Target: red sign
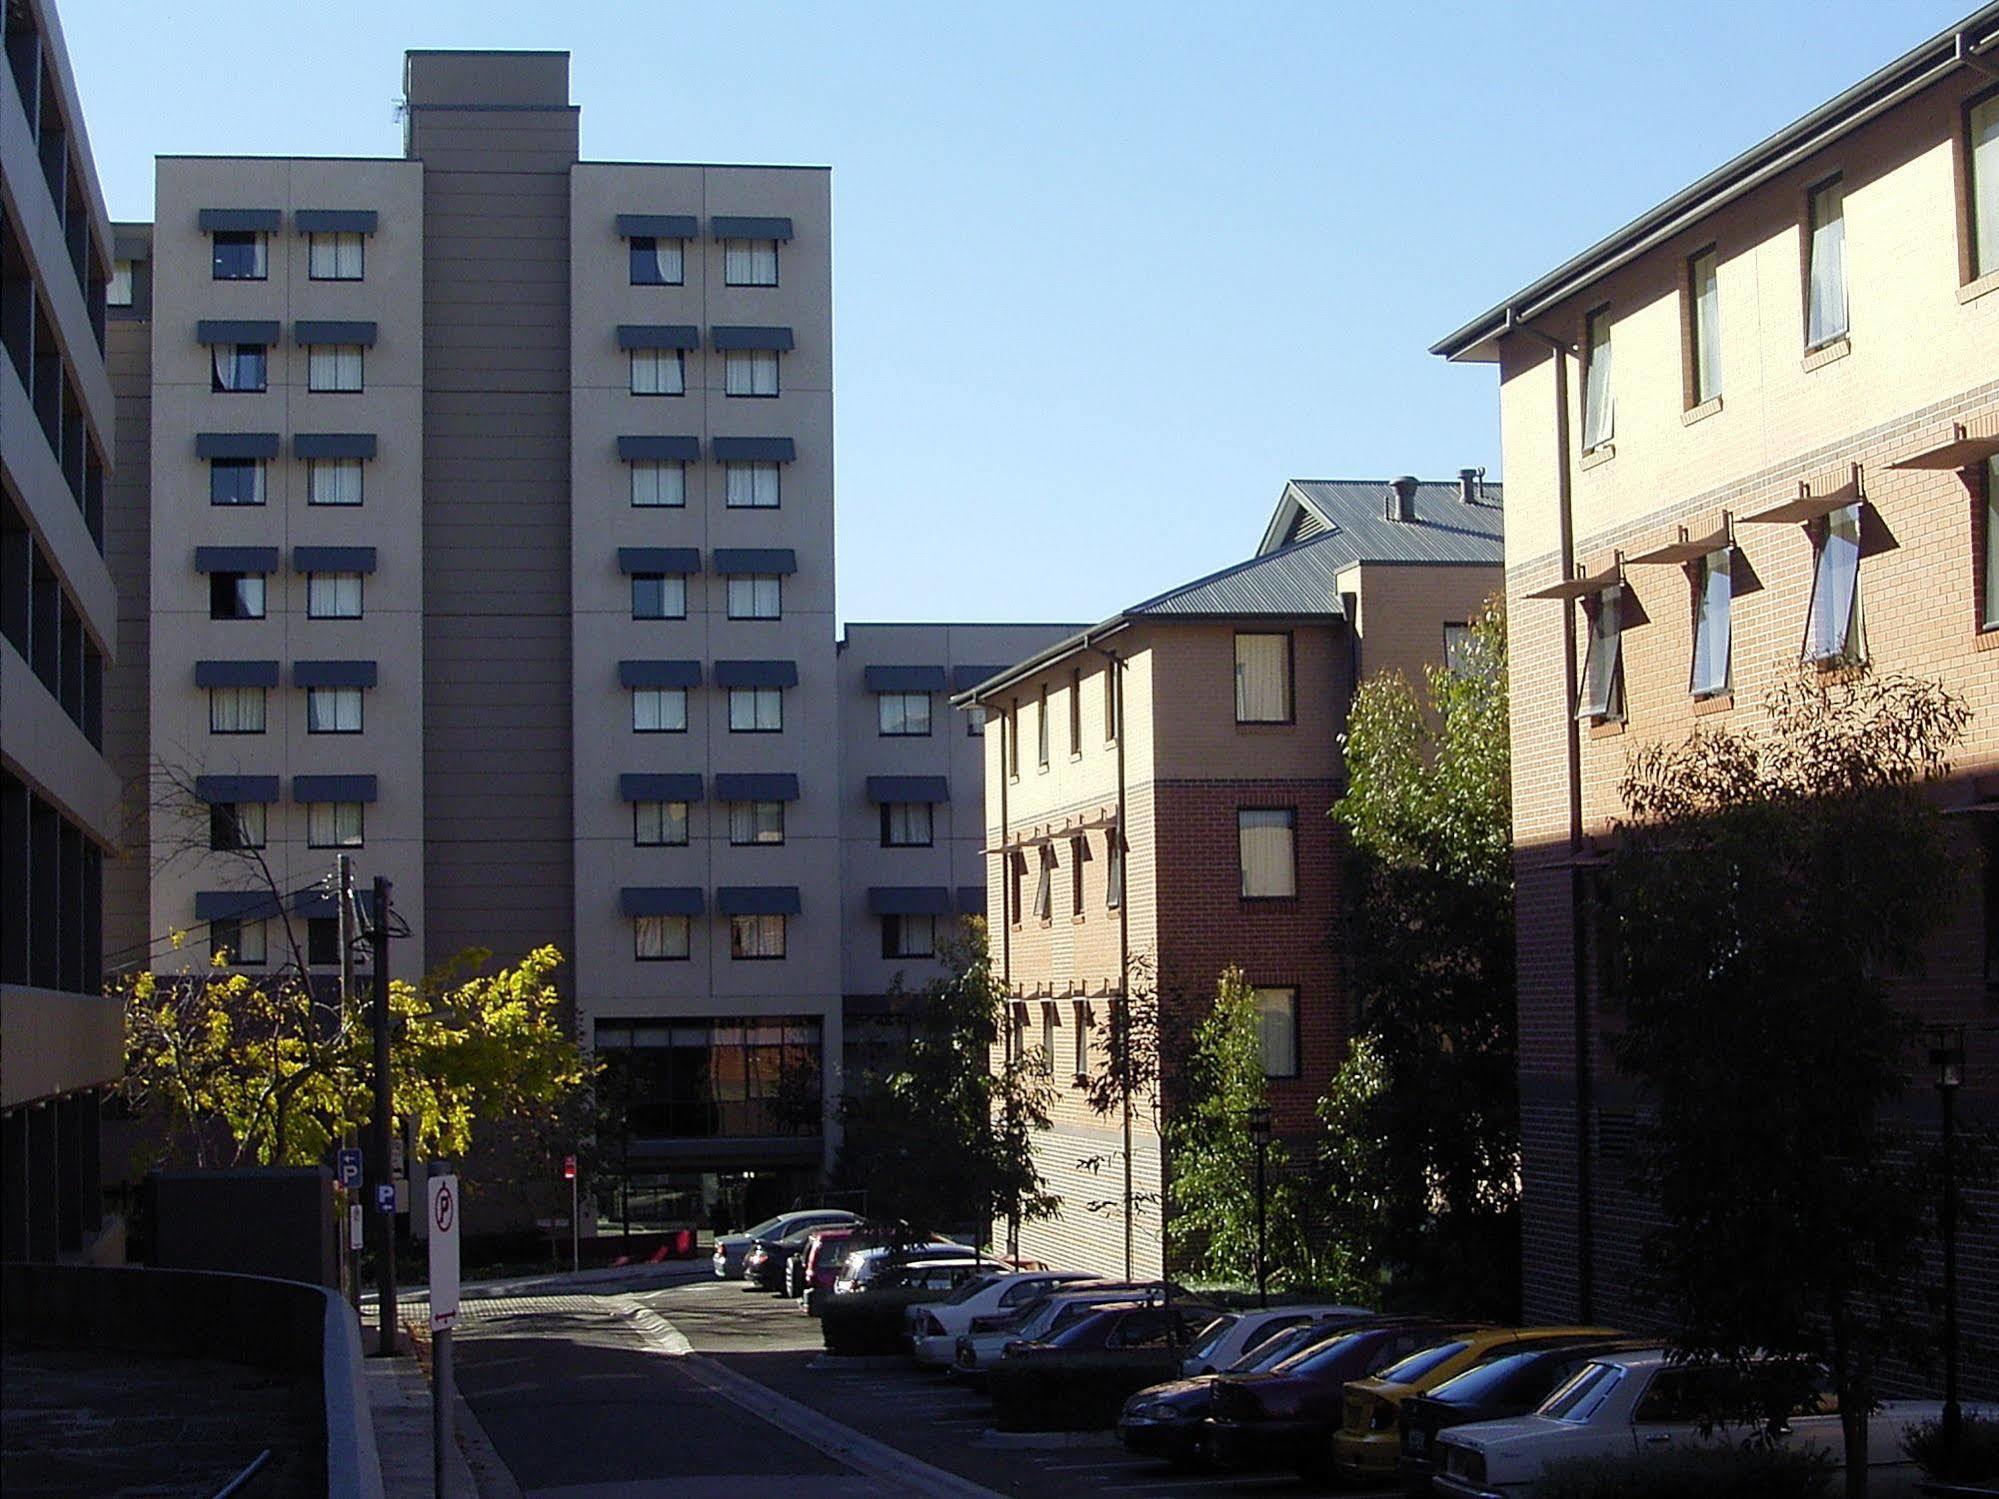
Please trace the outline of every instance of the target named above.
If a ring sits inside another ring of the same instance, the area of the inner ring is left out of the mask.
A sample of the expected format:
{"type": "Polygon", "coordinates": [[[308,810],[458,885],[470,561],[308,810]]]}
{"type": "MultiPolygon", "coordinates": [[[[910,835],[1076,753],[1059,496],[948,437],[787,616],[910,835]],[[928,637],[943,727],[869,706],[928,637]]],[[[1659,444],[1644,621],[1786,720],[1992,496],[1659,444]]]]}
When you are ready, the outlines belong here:
{"type": "Polygon", "coordinates": [[[568,1181],[577,1178],[577,1157],[572,1154],[564,1157],[563,1168],[563,1178],[568,1181]]]}

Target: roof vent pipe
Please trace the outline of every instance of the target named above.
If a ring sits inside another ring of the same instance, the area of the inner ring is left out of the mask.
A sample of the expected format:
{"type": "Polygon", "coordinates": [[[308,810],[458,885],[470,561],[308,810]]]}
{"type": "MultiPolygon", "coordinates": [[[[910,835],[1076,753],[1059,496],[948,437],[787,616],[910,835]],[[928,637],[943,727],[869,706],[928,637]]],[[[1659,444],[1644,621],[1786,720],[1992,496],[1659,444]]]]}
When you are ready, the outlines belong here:
{"type": "Polygon", "coordinates": [[[1390,480],[1390,490],[1385,510],[1385,519],[1413,524],[1417,519],[1415,503],[1418,480],[1414,476],[1404,475],[1390,480]]]}
{"type": "Polygon", "coordinates": [[[1464,468],[1459,470],[1460,499],[1465,505],[1482,504],[1484,500],[1483,487],[1483,477],[1485,470],[1481,468],[1464,468]]]}

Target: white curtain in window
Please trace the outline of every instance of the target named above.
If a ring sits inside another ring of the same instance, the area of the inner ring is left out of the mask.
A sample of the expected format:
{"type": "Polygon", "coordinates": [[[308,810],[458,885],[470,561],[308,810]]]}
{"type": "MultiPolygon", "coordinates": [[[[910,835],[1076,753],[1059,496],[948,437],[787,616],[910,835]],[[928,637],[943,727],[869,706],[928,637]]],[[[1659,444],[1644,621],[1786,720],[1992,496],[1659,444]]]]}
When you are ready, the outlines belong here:
{"type": "Polygon", "coordinates": [[[630,488],[631,504],[636,507],[685,507],[685,464],[674,461],[639,460],[631,463],[630,488]]]}
{"type": "Polygon", "coordinates": [[[1980,276],[1999,270],[1999,94],[1993,94],[1970,112],[1971,180],[1974,274],[1980,276]]]}
{"type": "Polygon", "coordinates": [[[785,917],[781,915],[737,916],[732,918],[732,953],[734,957],[749,958],[783,957],[785,952],[785,917]]]}
{"type": "Polygon", "coordinates": [[[357,392],[363,389],[363,349],[356,345],[315,345],[309,350],[308,367],[308,386],[312,392],[357,392]]]}
{"type": "Polygon", "coordinates": [[[1844,334],[1848,327],[1847,292],[1844,264],[1843,184],[1834,181],[1811,195],[1808,346],[1815,348],[1844,334]]]}
{"type": "Polygon", "coordinates": [[[732,396],[776,396],[779,392],[779,354],[772,350],[730,350],[725,354],[725,394],[732,396]]]}
{"type": "Polygon", "coordinates": [[[775,461],[729,462],[725,471],[727,506],[731,508],[776,508],[779,504],[779,466],[775,461]]]}
{"type": "Polygon", "coordinates": [[[1296,895],[1294,831],[1294,813],[1288,809],[1244,809],[1239,811],[1239,849],[1241,869],[1241,895],[1245,898],[1288,898],[1296,895]]]}
{"type": "Polygon", "coordinates": [[[1236,717],[1239,722],[1285,722],[1291,717],[1289,670],[1290,641],[1288,636],[1280,634],[1238,634],[1235,638],[1235,671],[1236,717]]]}
{"type": "Polygon", "coordinates": [[[909,914],[889,919],[896,923],[895,957],[929,957],[935,954],[935,917],[927,914],[909,914]]]}
{"type": "Polygon", "coordinates": [[[653,260],[659,280],[662,284],[677,285],[684,281],[684,242],[678,239],[658,238],[653,241],[653,260]]]}
{"type": "Polygon", "coordinates": [[[633,728],[639,732],[681,732],[687,728],[687,705],[685,688],[636,688],[633,693],[633,728]]]}
{"type": "Polygon", "coordinates": [[[1696,389],[1694,393],[1697,403],[1709,401],[1721,393],[1717,256],[1711,251],[1696,258],[1692,268],[1696,389]]]}
{"type": "Polygon", "coordinates": [[[777,285],[777,242],[761,240],[729,240],[725,242],[724,257],[725,285],[777,285]]]}
{"type": "Polygon", "coordinates": [[[232,809],[239,845],[245,848],[264,848],[267,843],[267,805],[260,802],[237,803],[232,809]]]}
{"type": "Polygon", "coordinates": [[[308,805],[308,845],[314,847],[359,847],[363,841],[363,809],[361,803],[341,802],[317,802],[308,805]]]}
{"type": "Polygon", "coordinates": [[[1857,503],[1833,512],[1827,517],[1825,533],[1819,547],[1812,592],[1805,658],[1814,661],[1865,659],[1858,574],[1861,506],[1857,503]]]}
{"type": "Polygon", "coordinates": [[[234,963],[242,965],[261,965],[267,961],[268,951],[266,924],[262,921],[216,923],[211,934],[211,948],[225,950],[234,963]]]}
{"type": "Polygon", "coordinates": [[[925,846],[931,844],[933,835],[932,809],[929,803],[891,803],[886,805],[884,811],[887,823],[888,843],[892,846],[925,846]]]}
{"type": "Polygon", "coordinates": [[[729,693],[729,724],[731,732],[774,732],[782,729],[782,690],[777,688],[734,688],[729,693]]]}
{"type": "Polygon", "coordinates": [[[307,586],[308,618],[358,618],[362,616],[362,575],[358,573],[314,573],[308,575],[307,586]]]}
{"type": "Polygon", "coordinates": [[[1125,890],[1126,846],[1119,828],[1113,826],[1106,831],[1106,909],[1118,909],[1122,905],[1125,890]]]}
{"type": "Polygon", "coordinates": [[[682,914],[635,917],[635,956],[640,959],[670,959],[688,957],[690,950],[690,919],[682,914]]]}
{"type": "Polygon", "coordinates": [[[1605,311],[1589,316],[1587,330],[1588,361],[1585,387],[1583,444],[1586,452],[1610,441],[1614,434],[1614,394],[1612,382],[1611,316],[1605,311]]]}
{"type": "Polygon", "coordinates": [[[259,687],[220,687],[210,689],[211,733],[263,733],[266,726],[266,689],[259,687]]]}
{"type": "Polygon", "coordinates": [[[688,803],[655,801],[635,803],[635,841],[642,845],[685,845],[688,841],[688,803]]]}
{"type": "Polygon", "coordinates": [[[1589,616],[1589,642],[1584,681],[1576,715],[1579,719],[1614,718],[1621,712],[1620,676],[1621,656],[1621,588],[1614,586],[1601,591],[1589,616]]]}
{"type": "Polygon", "coordinates": [[[746,619],[773,619],[781,616],[781,578],[777,575],[736,574],[728,578],[727,610],[729,618],[746,619]]]}
{"type": "Polygon", "coordinates": [[[315,459],[308,462],[308,503],[314,505],[360,505],[363,497],[363,468],[361,459],[315,459]]]}
{"type": "Polygon", "coordinates": [[[1258,988],[1253,991],[1258,1011],[1260,1044],[1263,1072],[1270,1077],[1292,1077],[1298,1075],[1296,1005],[1296,992],[1288,988],[1258,988]]]}
{"type": "Polygon", "coordinates": [[[106,300],[109,307],[131,307],[134,299],[132,262],[125,260],[115,261],[112,274],[107,284],[106,300]]]}
{"type": "Polygon", "coordinates": [[[740,846],[760,844],[781,844],[784,840],[784,809],[782,801],[737,801],[729,804],[731,843],[740,846]]]}
{"type": "Polygon", "coordinates": [[[357,232],[314,233],[309,239],[309,275],[313,280],[359,280],[363,277],[364,236],[357,232]]]}
{"type": "Polygon", "coordinates": [[[1732,584],[1732,548],[1723,548],[1705,556],[1700,563],[1697,585],[1694,658],[1690,689],[1695,696],[1708,696],[1727,691],[1730,677],[1732,584]]]}
{"type": "Polygon", "coordinates": [[[362,688],[316,687],[308,690],[308,733],[356,733],[362,730],[362,688]]]}
{"type": "Polygon", "coordinates": [[[216,345],[212,354],[216,387],[230,393],[258,389],[262,382],[256,377],[262,351],[253,346],[216,345]]]}
{"type": "Polygon", "coordinates": [[[630,354],[630,388],[632,393],[644,395],[681,395],[685,392],[683,351],[670,349],[633,349],[630,354]]]}

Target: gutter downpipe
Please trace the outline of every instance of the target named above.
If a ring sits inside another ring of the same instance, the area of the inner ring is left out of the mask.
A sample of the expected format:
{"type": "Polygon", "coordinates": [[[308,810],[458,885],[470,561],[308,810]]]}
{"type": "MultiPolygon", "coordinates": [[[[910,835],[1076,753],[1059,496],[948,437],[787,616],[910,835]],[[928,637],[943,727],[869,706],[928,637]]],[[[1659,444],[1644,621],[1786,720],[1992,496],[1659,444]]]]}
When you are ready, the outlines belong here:
{"type": "MultiPolygon", "coordinates": [[[[1131,872],[1125,838],[1127,782],[1125,702],[1123,680],[1124,661],[1117,651],[1090,645],[1086,634],[1084,645],[1105,657],[1107,664],[1106,689],[1113,694],[1112,715],[1116,734],[1117,818],[1114,830],[1124,885],[1118,907],[1120,968],[1118,990],[1123,1026],[1129,1027],[1129,943],[1128,912],[1130,897],[1131,872]]],[[[1134,1259],[1131,1079],[1128,1030],[1119,1051],[1123,1075],[1120,1079],[1123,1172],[1124,1230],[1124,1278],[1128,1282],[1133,1279],[1134,1259]]],[[[1165,1273],[1165,1182],[1161,1179],[1162,1281],[1165,1273]]]]}
{"type": "MultiPolygon", "coordinates": [[[[1577,1226],[1577,1317],[1584,1323],[1595,1318],[1591,1117],[1594,1093],[1587,972],[1582,936],[1586,917],[1583,875],[1577,861],[1583,847],[1580,723],[1575,714],[1579,669],[1576,644],[1576,599],[1563,600],[1563,644],[1565,740],[1572,968],[1577,1226]]],[[[1556,437],[1559,459],[1556,470],[1560,559],[1563,580],[1575,576],[1576,558],[1573,511],[1573,465],[1568,396],[1568,344],[1522,322],[1514,308],[1508,308],[1505,331],[1522,333],[1545,343],[1551,351],[1555,380],[1556,437]]]]}

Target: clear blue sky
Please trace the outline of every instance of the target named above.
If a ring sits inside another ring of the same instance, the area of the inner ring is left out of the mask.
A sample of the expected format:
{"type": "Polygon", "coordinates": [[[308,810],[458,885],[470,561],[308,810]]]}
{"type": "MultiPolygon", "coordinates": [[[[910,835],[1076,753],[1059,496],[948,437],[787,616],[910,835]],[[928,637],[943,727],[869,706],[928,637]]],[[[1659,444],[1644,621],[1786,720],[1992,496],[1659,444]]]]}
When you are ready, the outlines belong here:
{"type": "Polygon", "coordinates": [[[1495,377],[1430,358],[1427,345],[1540,273],[1974,8],[1971,0],[1622,0],[1530,5],[1049,3],[525,4],[512,0],[353,0],[341,5],[59,0],[112,216],[150,218],[153,154],[397,155],[401,52],[419,47],[568,48],[586,158],[822,163],[834,168],[840,613],[847,619],[1094,620],[1157,590],[1248,555],[1286,477],[1450,476],[1467,464],[1499,471],[1495,377]]]}

